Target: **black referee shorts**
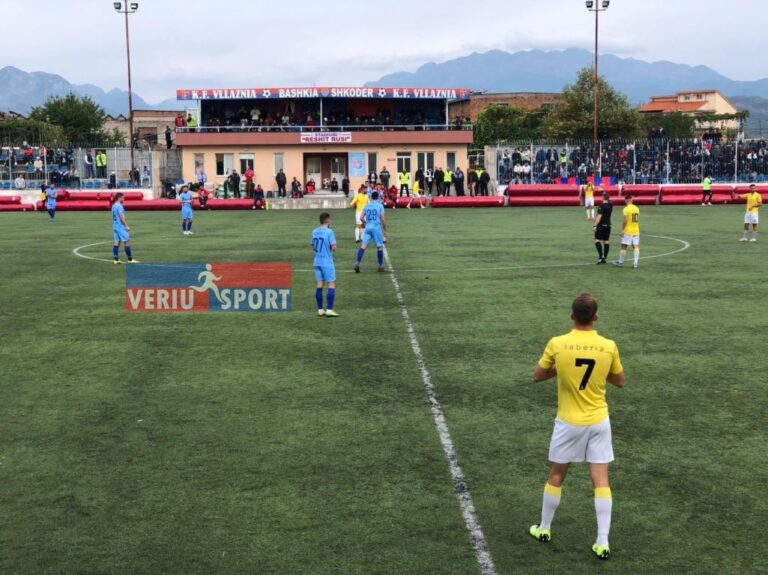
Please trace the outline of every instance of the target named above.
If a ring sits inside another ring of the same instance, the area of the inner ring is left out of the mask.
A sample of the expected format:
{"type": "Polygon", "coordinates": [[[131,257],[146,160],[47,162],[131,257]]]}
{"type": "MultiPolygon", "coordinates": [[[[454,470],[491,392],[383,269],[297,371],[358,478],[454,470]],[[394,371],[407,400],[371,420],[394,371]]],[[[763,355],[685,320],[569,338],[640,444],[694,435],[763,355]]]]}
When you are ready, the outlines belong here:
{"type": "Polygon", "coordinates": [[[611,226],[599,226],[595,231],[595,237],[594,235],[596,241],[609,241],[611,232],[611,226]]]}

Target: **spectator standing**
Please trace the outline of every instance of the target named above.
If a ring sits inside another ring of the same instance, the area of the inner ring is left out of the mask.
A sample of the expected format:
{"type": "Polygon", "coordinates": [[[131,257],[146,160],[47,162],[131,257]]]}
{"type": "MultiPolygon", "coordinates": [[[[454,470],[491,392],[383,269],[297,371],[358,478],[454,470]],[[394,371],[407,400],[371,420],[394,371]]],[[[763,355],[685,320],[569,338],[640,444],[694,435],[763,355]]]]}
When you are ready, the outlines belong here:
{"type": "Polygon", "coordinates": [[[481,168],[481,173],[479,176],[479,183],[480,191],[481,195],[485,196],[489,196],[488,184],[490,181],[490,176],[488,172],[482,169],[481,168]]]}
{"type": "Polygon", "coordinates": [[[476,196],[477,176],[475,170],[469,169],[467,177],[467,183],[470,195],[471,196],[476,196]]]}
{"type": "Polygon", "coordinates": [[[86,178],[91,179],[95,178],[94,167],[94,159],[92,154],[90,150],[87,150],[84,159],[86,170],[86,178]]]}
{"type": "Polygon", "coordinates": [[[189,132],[196,132],[197,125],[197,120],[190,114],[189,113],[186,122],[186,126],[189,130],[189,132]]]}
{"type": "Polygon", "coordinates": [[[233,191],[233,197],[239,199],[241,198],[240,183],[241,179],[240,176],[234,168],[228,178],[229,185],[229,189],[233,191]]]}
{"type": "Polygon", "coordinates": [[[40,156],[37,156],[33,163],[34,169],[34,175],[35,179],[42,179],[43,173],[43,162],[40,156]]]}
{"type": "Polygon", "coordinates": [[[445,170],[443,179],[444,189],[445,196],[450,196],[451,185],[453,178],[453,173],[449,168],[445,170]]]}
{"type": "Polygon", "coordinates": [[[105,150],[101,150],[96,153],[95,162],[96,167],[97,177],[102,179],[106,178],[107,160],[107,156],[105,150]]]}
{"type": "Polygon", "coordinates": [[[287,191],[286,189],[287,179],[284,173],[283,169],[280,169],[275,179],[278,189],[278,197],[284,198],[287,197],[287,191]]]}
{"type": "Polygon", "coordinates": [[[424,177],[428,194],[431,198],[434,184],[434,173],[432,169],[426,168],[424,172],[424,177]]]}
{"type": "Polygon", "coordinates": [[[178,131],[186,126],[186,123],[182,113],[180,112],[176,115],[175,122],[175,126],[177,130],[178,131]]]}
{"type": "Polygon", "coordinates": [[[425,171],[420,168],[418,168],[415,174],[415,181],[418,181],[421,192],[422,194],[425,187],[425,177],[424,172],[425,171]]]}
{"type": "Polygon", "coordinates": [[[444,191],[444,173],[441,167],[438,167],[434,173],[434,177],[436,184],[436,192],[438,196],[442,196],[444,191]]]}
{"type": "Polygon", "coordinates": [[[377,182],[378,178],[378,176],[375,170],[371,170],[368,176],[368,183],[371,188],[374,188],[377,182]]]}
{"type": "Polygon", "coordinates": [[[334,177],[333,176],[331,183],[331,192],[334,193],[338,193],[339,191],[339,185],[338,180],[334,177]]]}
{"type": "Polygon", "coordinates": [[[386,188],[390,187],[389,186],[390,178],[390,174],[386,166],[382,169],[382,170],[379,175],[379,177],[381,184],[386,188]]]}
{"type": "Polygon", "coordinates": [[[142,169],[142,173],[141,178],[142,182],[142,187],[151,188],[151,175],[146,165],[142,169]]]}
{"type": "MultiPolygon", "coordinates": [[[[252,197],[254,188],[254,179],[255,175],[253,170],[249,163],[244,175],[245,177],[245,189],[246,197],[252,197]]],[[[238,189],[238,193],[237,197],[239,197],[239,186],[238,189]]]]}
{"type": "Polygon", "coordinates": [[[165,136],[166,146],[168,150],[170,150],[172,146],[172,132],[169,126],[167,126],[165,130],[165,136]]]}
{"type": "Polygon", "coordinates": [[[347,175],[345,175],[342,181],[342,191],[346,197],[344,198],[348,198],[350,191],[350,181],[347,175]]]}
{"type": "Polygon", "coordinates": [[[196,176],[197,180],[199,186],[202,187],[206,184],[207,180],[207,176],[202,168],[197,172],[196,176]]]}
{"type": "Polygon", "coordinates": [[[135,168],[137,167],[132,167],[130,171],[129,172],[129,179],[132,187],[139,187],[140,176],[139,171],[135,168]]]}
{"type": "Polygon", "coordinates": [[[459,166],[454,173],[454,183],[456,191],[456,196],[465,196],[464,188],[464,184],[465,176],[463,172],[459,166]]]}
{"type": "Polygon", "coordinates": [[[409,174],[405,171],[399,172],[400,193],[400,197],[402,197],[404,192],[407,197],[410,197],[410,189],[409,191],[410,178],[409,174]]]}

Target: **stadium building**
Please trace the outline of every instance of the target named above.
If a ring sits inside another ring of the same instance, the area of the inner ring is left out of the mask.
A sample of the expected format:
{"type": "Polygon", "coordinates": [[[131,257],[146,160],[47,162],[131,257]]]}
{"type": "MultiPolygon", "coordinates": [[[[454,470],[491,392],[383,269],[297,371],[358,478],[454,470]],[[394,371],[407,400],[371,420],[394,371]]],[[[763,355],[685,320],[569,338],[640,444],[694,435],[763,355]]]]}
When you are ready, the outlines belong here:
{"type": "Polygon", "coordinates": [[[214,185],[222,183],[233,169],[242,174],[250,166],[255,172],[254,182],[267,190],[275,190],[275,175],[282,169],[290,182],[294,176],[303,184],[314,179],[318,188],[327,187],[335,177],[340,187],[344,177],[349,177],[352,188],[361,184],[372,170],[380,172],[385,166],[391,174],[390,185],[397,185],[397,172],[406,170],[411,176],[419,168],[468,168],[468,149],[473,139],[472,126],[449,121],[449,102],[468,99],[471,92],[466,89],[312,87],[308,88],[266,88],[177,90],[177,100],[186,105],[188,115],[193,121],[184,126],[177,126],[176,144],[182,151],[183,179],[193,182],[201,170],[214,185]]]}

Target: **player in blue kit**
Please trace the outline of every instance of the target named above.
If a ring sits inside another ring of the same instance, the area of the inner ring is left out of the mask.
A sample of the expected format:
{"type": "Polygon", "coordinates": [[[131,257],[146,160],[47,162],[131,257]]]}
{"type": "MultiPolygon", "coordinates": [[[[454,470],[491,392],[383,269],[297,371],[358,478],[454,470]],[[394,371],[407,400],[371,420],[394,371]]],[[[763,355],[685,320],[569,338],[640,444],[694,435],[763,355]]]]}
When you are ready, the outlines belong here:
{"type": "Polygon", "coordinates": [[[123,205],[124,193],[117,193],[112,207],[113,231],[113,238],[114,242],[113,247],[114,264],[122,264],[119,258],[119,249],[120,243],[123,243],[125,252],[128,259],[128,263],[139,263],[138,260],[133,259],[129,235],[130,228],[127,224],[125,217],[125,210],[123,205]]]}
{"type": "Polygon", "coordinates": [[[383,253],[386,231],[386,218],[384,214],[384,206],[382,202],[379,202],[379,192],[374,190],[371,194],[371,201],[364,207],[361,215],[361,219],[365,227],[362,240],[362,245],[358,250],[354,269],[356,273],[360,273],[360,265],[366,249],[370,242],[375,242],[377,248],[378,266],[378,272],[384,272],[383,261],[383,253]]]}
{"type": "Polygon", "coordinates": [[[334,310],[335,290],[335,267],[332,253],[336,251],[336,242],[335,233],[330,229],[331,219],[329,213],[323,213],[319,217],[321,226],[313,230],[311,242],[314,253],[314,268],[316,280],[316,298],[319,317],[339,317],[334,310]],[[327,295],[327,307],[323,308],[323,286],[328,286],[327,295]]]}
{"type": "Polygon", "coordinates": [[[45,187],[46,204],[46,208],[50,218],[50,221],[53,222],[55,218],[56,207],[57,199],[57,190],[51,186],[45,187]]]}
{"type": "Polygon", "coordinates": [[[181,203],[182,231],[184,235],[193,235],[192,228],[193,213],[192,204],[193,198],[188,186],[183,186],[178,197],[181,203]]]}

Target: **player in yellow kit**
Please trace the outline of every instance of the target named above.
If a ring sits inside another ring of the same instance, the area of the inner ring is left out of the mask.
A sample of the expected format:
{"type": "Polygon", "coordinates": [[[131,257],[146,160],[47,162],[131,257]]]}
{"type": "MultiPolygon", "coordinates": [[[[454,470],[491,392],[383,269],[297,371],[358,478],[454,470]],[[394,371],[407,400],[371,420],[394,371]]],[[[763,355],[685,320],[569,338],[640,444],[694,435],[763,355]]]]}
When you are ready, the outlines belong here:
{"type": "Polygon", "coordinates": [[[364,207],[368,204],[369,200],[367,192],[365,188],[361,187],[351,201],[350,205],[354,207],[356,211],[355,216],[355,242],[360,243],[362,239],[362,235],[364,226],[361,218],[364,207]]]}
{"type": "Polygon", "coordinates": [[[534,379],[537,383],[557,376],[558,396],[558,408],[549,451],[549,475],[544,491],[540,524],[530,526],[529,534],[543,543],[551,541],[551,524],[560,501],[562,486],[571,463],[588,461],[594,489],[594,502],[597,520],[597,537],[592,549],[599,559],[607,559],[611,556],[608,538],[611,523],[612,497],[608,479],[608,464],[614,460],[610,423],[606,398],[606,382],[620,388],[624,386],[624,375],[617,345],[614,341],[601,337],[592,326],[597,319],[597,302],[591,294],[578,295],[572,304],[573,329],[570,333],[552,338],[535,368],[534,379]]]}
{"type": "Polygon", "coordinates": [[[637,269],[639,264],[640,250],[639,251],[640,239],[639,216],[639,208],[633,203],[633,199],[631,195],[625,195],[625,202],[626,205],[623,211],[623,217],[621,247],[618,261],[613,264],[618,267],[623,267],[629,245],[633,248],[633,269],[637,269]]]}
{"type": "Polygon", "coordinates": [[[738,196],[746,199],[746,212],[744,220],[744,230],[742,238],[738,241],[745,242],[748,240],[749,225],[752,225],[752,238],[748,241],[757,242],[759,219],[759,209],[762,204],[762,196],[757,191],[756,184],[751,184],[749,193],[738,196]]]}
{"type": "Polygon", "coordinates": [[[583,191],[584,203],[586,210],[586,220],[595,220],[595,202],[594,198],[595,188],[591,182],[582,187],[583,191]]]}

